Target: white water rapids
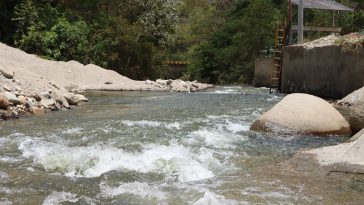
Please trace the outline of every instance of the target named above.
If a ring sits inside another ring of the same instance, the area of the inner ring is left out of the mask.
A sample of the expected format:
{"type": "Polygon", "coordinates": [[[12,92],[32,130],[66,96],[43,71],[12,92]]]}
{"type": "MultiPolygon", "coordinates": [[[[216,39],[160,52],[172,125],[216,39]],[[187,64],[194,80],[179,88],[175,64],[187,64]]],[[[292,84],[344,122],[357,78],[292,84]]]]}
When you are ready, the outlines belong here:
{"type": "MultiPolygon", "coordinates": [[[[184,94],[178,93],[127,92],[117,93],[105,93],[101,92],[89,93],[90,102],[72,110],[55,112],[39,118],[33,117],[21,119],[17,121],[1,122],[0,145],[0,204],[164,204],[218,205],[225,204],[315,204],[319,199],[325,204],[334,200],[323,193],[311,192],[312,186],[289,181],[280,176],[269,176],[272,172],[279,173],[279,166],[273,170],[264,170],[267,165],[275,165],[290,157],[298,150],[321,145],[339,143],[339,139],[323,140],[319,138],[299,139],[294,136],[288,138],[265,136],[248,131],[250,126],[256,118],[280,100],[282,96],[267,95],[267,89],[242,88],[235,86],[225,86],[199,93],[184,94]]],[[[334,194],[339,197],[346,192],[339,192],[334,194]]]]}

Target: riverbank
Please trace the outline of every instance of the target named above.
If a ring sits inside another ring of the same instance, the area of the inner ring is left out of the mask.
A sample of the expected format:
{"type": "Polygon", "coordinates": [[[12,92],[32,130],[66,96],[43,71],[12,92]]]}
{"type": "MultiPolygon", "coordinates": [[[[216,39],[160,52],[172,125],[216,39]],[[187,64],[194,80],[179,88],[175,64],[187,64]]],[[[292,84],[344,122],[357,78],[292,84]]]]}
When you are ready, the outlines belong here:
{"type": "Polygon", "coordinates": [[[105,69],[92,64],[84,65],[76,61],[62,62],[46,60],[34,55],[28,54],[18,49],[10,47],[0,42],[0,119],[16,118],[29,113],[42,115],[48,110],[69,109],[71,105],[77,105],[81,102],[89,101],[79,93],[89,90],[122,91],[165,91],[188,92],[194,92],[212,87],[212,85],[204,84],[196,82],[187,82],[180,80],[135,81],[119,74],[114,71],[105,69]]]}

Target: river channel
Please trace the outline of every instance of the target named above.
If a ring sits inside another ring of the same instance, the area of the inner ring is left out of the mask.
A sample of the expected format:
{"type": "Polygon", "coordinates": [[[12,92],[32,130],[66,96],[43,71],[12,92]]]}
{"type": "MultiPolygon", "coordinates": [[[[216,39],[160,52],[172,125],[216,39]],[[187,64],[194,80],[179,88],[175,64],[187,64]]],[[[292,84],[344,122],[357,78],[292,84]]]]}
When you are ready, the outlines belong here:
{"type": "Polygon", "coordinates": [[[0,204],[145,204],[176,205],[183,204],[200,205],[241,204],[364,204],[364,182],[355,178],[344,179],[327,176],[293,176],[286,173],[279,164],[292,158],[298,151],[327,145],[339,144],[348,138],[340,137],[325,138],[312,136],[270,136],[249,131],[250,126],[256,118],[280,101],[283,96],[269,95],[267,89],[257,89],[250,87],[222,86],[202,92],[193,93],[143,92],[91,92],[86,94],[90,101],[71,110],[53,112],[41,117],[30,116],[15,120],[0,122],[0,204]]]}

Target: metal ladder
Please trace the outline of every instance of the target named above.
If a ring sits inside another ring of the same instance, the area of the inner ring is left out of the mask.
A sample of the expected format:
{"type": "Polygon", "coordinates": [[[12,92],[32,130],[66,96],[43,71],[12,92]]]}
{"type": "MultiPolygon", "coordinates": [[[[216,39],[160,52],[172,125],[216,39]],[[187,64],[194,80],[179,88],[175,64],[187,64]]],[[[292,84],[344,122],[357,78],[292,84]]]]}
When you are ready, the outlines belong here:
{"type": "Polygon", "coordinates": [[[283,47],[284,47],[286,38],[286,27],[279,24],[277,24],[275,34],[275,44],[273,54],[273,61],[271,73],[270,92],[272,94],[275,90],[277,94],[280,90],[280,83],[282,67],[283,47]]]}

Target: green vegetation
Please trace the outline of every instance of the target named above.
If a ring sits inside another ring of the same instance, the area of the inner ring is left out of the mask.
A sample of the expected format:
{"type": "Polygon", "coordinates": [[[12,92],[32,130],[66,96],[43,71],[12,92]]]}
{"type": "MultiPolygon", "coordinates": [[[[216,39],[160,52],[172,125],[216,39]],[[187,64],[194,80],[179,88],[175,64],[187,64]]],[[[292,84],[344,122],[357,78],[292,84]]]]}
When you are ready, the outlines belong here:
{"type": "MultiPolygon", "coordinates": [[[[36,54],[48,59],[68,61],[75,60],[85,64],[92,63],[118,72],[131,78],[140,80],[166,77],[168,67],[162,63],[167,60],[176,60],[189,62],[188,72],[183,77],[187,79],[203,81],[213,83],[252,83],[254,61],[262,49],[268,49],[273,46],[275,24],[286,17],[287,0],[137,0],[131,1],[125,0],[2,0],[0,3],[0,41],[18,47],[27,52],[36,54]]],[[[354,13],[337,13],[337,23],[347,33],[364,29],[364,12],[360,9],[364,6],[360,0],[342,0],[341,2],[349,6],[354,5],[358,10],[354,13]]],[[[329,26],[332,21],[331,13],[322,11],[308,11],[305,17],[309,24],[321,26],[329,26]]],[[[317,33],[312,33],[311,38],[319,37],[317,33]]]]}

